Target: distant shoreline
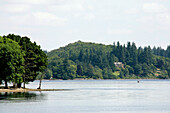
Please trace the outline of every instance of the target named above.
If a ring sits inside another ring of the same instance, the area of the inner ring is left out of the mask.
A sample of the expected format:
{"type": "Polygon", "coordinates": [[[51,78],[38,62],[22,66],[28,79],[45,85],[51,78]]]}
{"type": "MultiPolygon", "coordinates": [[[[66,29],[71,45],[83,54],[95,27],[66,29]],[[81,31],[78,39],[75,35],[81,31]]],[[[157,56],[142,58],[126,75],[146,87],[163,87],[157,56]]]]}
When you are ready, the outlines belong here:
{"type": "MultiPolygon", "coordinates": [[[[59,81],[62,80],[60,81],[64,80],[62,81],[73,80],[170,80],[170,79],[151,79],[147,78],[149,79],[69,79],[65,80],[61,79],[41,79],[44,80],[54,81],[57,80],[59,81]]],[[[40,80],[35,80],[38,81],[40,80]]]]}
{"type": "Polygon", "coordinates": [[[60,91],[69,90],[67,89],[29,89],[17,88],[15,89],[11,88],[9,89],[0,89],[0,92],[24,92],[37,91],[60,91]]]}
{"type": "MultiPolygon", "coordinates": [[[[34,89],[24,88],[26,89],[22,88],[14,88],[4,89],[4,86],[0,86],[0,93],[3,92],[27,92],[38,91],[42,92],[40,91],[61,91],[72,90],[70,89],[34,89]]],[[[87,81],[85,80],[89,81],[88,80],[90,81],[97,80],[95,81],[100,80],[98,81],[103,80],[116,80],[114,81],[119,80],[121,81],[126,80],[132,80],[137,81],[152,80],[158,81],[161,80],[170,80],[170,79],[72,79],[76,81],[82,80],[83,81],[87,81]]],[[[68,81],[66,80],[58,79],[51,79],[53,80],[46,79],[42,79],[45,81],[68,81]]],[[[69,81],[73,81],[72,80],[68,80],[69,81]]],[[[38,81],[40,80],[35,80],[38,81]]]]}

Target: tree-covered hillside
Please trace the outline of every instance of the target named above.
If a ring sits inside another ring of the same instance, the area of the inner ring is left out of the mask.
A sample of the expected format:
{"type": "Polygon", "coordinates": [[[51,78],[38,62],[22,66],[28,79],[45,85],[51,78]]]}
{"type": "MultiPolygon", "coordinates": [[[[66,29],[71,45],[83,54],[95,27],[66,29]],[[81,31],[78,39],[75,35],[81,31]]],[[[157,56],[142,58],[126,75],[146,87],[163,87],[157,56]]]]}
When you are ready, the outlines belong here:
{"type": "MultiPolygon", "coordinates": [[[[50,79],[48,78],[65,79],[85,78],[102,79],[112,79],[145,78],[156,78],[165,79],[170,77],[170,59],[162,56],[158,56],[154,55],[154,49],[152,50],[150,46],[142,48],[141,47],[137,48],[135,44],[136,43],[132,43],[128,42],[127,45],[121,45],[118,41],[116,44],[110,45],[97,44],[78,41],[79,42],[76,42],[52,51],[48,53],[48,61],[49,63],[45,78],[50,79]],[[115,66],[114,62],[115,63],[122,63],[121,66],[115,66]]],[[[165,53],[168,54],[170,53],[165,53]]]]}

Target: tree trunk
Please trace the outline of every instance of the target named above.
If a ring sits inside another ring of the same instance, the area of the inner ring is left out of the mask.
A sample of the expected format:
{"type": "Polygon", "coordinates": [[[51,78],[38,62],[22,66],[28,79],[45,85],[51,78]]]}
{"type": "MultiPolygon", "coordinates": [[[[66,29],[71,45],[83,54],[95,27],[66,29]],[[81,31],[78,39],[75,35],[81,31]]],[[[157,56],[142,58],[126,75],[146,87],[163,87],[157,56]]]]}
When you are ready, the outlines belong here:
{"type": "Polygon", "coordinates": [[[23,87],[25,90],[25,73],[24,76],[24,80],[23,78],[24,83],[23,87]]]}
{"type": "Polygon", "coordinates": [[[6,80],[5,81],[5,89],[8,89],[8,84],[6,80]]]}
{"type": "Polygon", "coordinates": [[[47,70],[45,69],[43,73],[41,74],[40,79],[39,87],[36,89],[41,89],[41,85],[43,74],[44,76],[47,70]]]}
{"type": "Polygon", "coordinates": [[[41,89],[41,88],[42,76],[44,74],[41,74],[39,86],[40,87],[36,89],[41,89]]]}
{"type": "Polygon", "coordinates": [[[17,87],[16,83],[13,83],[13,88],[17,88],[17,87]]]}
{"type": "Polygon", "coordinates": [[[21,88],[21,83],[18,83],[17,86],[17,88],[21,88]]]}
{"type": "Polygon", "coordinates": [[[23,88],[25,89],[25,82],[24,80],[24,84],[23,88]]]}

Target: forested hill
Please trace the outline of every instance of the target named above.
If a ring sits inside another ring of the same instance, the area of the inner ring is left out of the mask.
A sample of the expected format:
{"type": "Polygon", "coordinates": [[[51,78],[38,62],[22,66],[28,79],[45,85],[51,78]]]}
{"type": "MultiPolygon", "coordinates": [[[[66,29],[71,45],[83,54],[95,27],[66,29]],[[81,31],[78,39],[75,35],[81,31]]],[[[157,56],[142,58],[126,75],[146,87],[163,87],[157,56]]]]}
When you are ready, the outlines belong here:
{"type": "Polygon", "coordinates": [[[49,63],[48,68],[46,72],[45,78],[50,79],[48,78],[65,79],[85,78],[102,79],[120,79],[143,78],[153,78],[166,79],[170,77],[170,60],[169,58],[165,58],[169,56],[169,49],[165,50],[166,54],[166,55],[166,57],[163,57],[165,54],[160,56],[158,56],[154,55],[158,49],[158,48],[151,49],[151,47],[150,46],[142,48],[141,47],[137,48],[135,44],[135,43],[128,42],[127,45],[121,45],[118,41],[117,44],[113,43],[113,45],[109,45],[90,43],[78,41],[78,42],[73,43],[69,44],[66,46],[52,51],[48,53],[48,61],[49,63]],[[114,64],[116,63],[117,65],[114,64]]]}

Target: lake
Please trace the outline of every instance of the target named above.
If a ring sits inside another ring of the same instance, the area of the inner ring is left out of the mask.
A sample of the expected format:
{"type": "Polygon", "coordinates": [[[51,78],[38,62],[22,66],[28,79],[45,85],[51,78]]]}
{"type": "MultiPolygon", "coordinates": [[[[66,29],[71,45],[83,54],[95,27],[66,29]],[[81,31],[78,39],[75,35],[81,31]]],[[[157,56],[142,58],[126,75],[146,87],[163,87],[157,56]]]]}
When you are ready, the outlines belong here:
{"type": "MultiPolygon", "coordinates": [[[[46,80],[42,80],[42,89],[70,89],[63,91],[54,91],[38,92],[16,93],[0,93],[0,113],[170,113],[170,80],[140,80],[140,83],[137,83],[137,80],[50,80],[52,81],[46,80]]],[[[25,86],[28,88],[37,88],[40,81],[36,81],[25,86]]]]}

